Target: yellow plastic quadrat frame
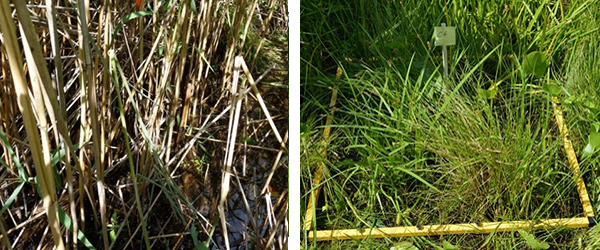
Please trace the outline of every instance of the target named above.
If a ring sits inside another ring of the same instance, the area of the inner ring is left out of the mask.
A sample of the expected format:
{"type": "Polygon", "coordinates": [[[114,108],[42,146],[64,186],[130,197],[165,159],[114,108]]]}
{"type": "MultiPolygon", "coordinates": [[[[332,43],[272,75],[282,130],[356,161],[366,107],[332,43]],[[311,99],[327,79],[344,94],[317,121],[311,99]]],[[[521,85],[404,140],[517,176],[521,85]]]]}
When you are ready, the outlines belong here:
{"type": "MultiPolygon", "coordinates": [[[[580,170],[576,155],[571,142],[568,138],[568,131],[563,119],[563,115],[557,99],[552,97],[554,113],[563,140],[564,148],[567,154],[570,168],[573,174],[581,203],[583,207],[584,217],[553,219],[514,221],[508,221],[481,223],[448,224],[416,226],[390,227],[363,229],[319,230],[315,232],[311,230],[313,221],[315,221],[313,209],[320,192],[320,183],[323,176],[323,168],[317,168],[312,184],[316,187],[311,193],[304,219],[303,230],[308,232],[308,239],[320,241],[354,239],[394,237],[429,236],[438,235],[461,234],[485,234],[495,232],[500,232],[513,231],[521,229],[529,230],[550,229],[562,227],[565,228],[579,228],[590,227],[596,225],[594,211],[589,198],[584,180],[580,175],[580,170]]],[[[327,118],[326,125],[323,133],[324,143],[326,142],[329,136],[331,123],[337,96],[337,90],[333,89],[330,105],[331,111],[327,118]]],[[[325,159],[327,156],[327,150],[323,149],[320,153],[325,159]]],[[[338,82],[341,75],[341,70],[339,67],[336,76],[338,82]]]]}

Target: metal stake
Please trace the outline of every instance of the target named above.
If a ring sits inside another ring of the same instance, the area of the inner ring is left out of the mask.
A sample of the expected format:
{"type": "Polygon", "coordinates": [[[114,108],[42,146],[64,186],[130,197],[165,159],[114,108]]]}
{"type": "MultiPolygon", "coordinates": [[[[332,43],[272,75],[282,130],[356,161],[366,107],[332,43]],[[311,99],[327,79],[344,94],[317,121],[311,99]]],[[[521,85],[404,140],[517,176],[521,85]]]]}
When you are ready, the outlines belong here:
{"type": "MultiPolygon", "coordinates": [[[[448,67],[447,50],[447,46],[445,45],[443,45],[442,52],[443,59],[444,77],[444,81],[447,82],[448,76],[448,67]]],[[[446,27],[446,23],[441,23],[442,28],[443,27],[446,27]]]]}

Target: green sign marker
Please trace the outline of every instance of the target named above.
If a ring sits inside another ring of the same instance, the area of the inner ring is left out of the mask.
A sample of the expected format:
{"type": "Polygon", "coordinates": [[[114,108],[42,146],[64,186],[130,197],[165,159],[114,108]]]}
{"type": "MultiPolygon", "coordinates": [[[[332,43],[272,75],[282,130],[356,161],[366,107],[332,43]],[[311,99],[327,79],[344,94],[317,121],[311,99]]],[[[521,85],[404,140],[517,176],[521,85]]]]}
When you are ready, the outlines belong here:
{"type": "Polygon", "coordinates": [[[451,26],[446,26],[448,27],[434,27],[435,45],[436,46],[455,45],[456,43],[455,27],[451,26]]]}

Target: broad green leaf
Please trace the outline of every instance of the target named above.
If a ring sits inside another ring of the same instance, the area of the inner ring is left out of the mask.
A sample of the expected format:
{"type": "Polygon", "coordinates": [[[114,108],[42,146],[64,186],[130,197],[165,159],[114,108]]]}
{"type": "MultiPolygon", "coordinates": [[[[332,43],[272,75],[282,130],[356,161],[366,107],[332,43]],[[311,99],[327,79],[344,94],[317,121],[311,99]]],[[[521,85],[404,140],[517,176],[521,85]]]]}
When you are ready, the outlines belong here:
{"type": "Polygon", "coordinates": [[[245,138],[245,142],[250,145],[257,145],[257,141],[254,139],[250,137],[246,137],[248,138],[245,138]]]}
{"type": "Polygon", "coordinates": [[[52,153],[51,164],[52,165],[54,166],[55,165],[65,156],[65,150],[63,149],[59,149],[61,150],[55,151],[52,153]]]}
{"type": "Polygon", "coordinates": [[[443,244],[442,245],[444,250],[459,250],[460,248],[455,246],[447,241],[443,241],[443,244]]]}
{"type": "Polygon", "coordinates": [[[387,226],[387,225],[383,223],[384,222],[380,219],[375,219],[374,222],[368,219],[366,220],[372,225],[378,228],[388,227],[387,226]]]}
{"type": "Polygon", "coordinates": [[[582,103],[583,106],[589,109],[596,109],[596,105],[590,100],[586,98],[582,103]]]}
{"type": "Polygon", "coordinates": [[[346,204],[345,200],[339,200],[339,201],[335,203],[336,212],[337,211],[341,211],[346,208],[347,202],[346,204]]]}
{"type": "Polygon", "coordinates": [[[109,234],[110,242],[114,242],[116,238],[116,233],[114,229],[112,230],[110,230],[109,234]]]}
{"type": "Polygon", "coordinates": [[[577,97],[575,95],[571,95],[573,96],[570,96],[564,99],[563,102],[565,104],[571,104],[576,101],[577,97]]]}
{"type": "Polygon", "coordinates": [[[589,145],[590,143],[593,148],[599,148],[600,146],[600,133],[596,132],[592,132],[589,136],[588,138],[589,140],[589,145]]]}
{"type": "Polygon", "coordinates": [[[542,78],[545,74],[548,67],[548,64],[544,54],[541,52],[537,51],[529,54],[524,58],[523,65],[523,70],[524,70],[526,74],[532,74],[538,78],[542,78]]]}
{"type": "Polygon", "coordinates": [[[190,8],[194,14],[197,14],[198,10],[197,12],[197,8],[194,0],[190,0],[190,8]]]}
{"type": "Polygon", "coordinates": [[[544,83],[543,86],[543,91],[555,96],[559,95],[562,93],[562,89],[558,86],[553,84],[548,84],[544,83]]]}
{"type": "Polygon", "coordinates": [[[300,133],[303,134],[307,132],[309,132],[308,125],[307,127],[306,123],[301,122],[300,127],[300,133]]]}
{"type": "Polygon", "coordinates": [[[497,92],[497,88],[492,88],[490,89],[480,89],[478,90],[480,97],[486,100],[492,99],[496,96],[497,92]]]}
{"type": "Polygon", "coordinates": [[[519,233],[523,239],[525,239],[526,242],[528,246],[534,249],[547,249],[551,246],[545,242],[541,242],[535,239],[534,235],[530,234],[527,232],[523,230],[518,230],[519,233]]]}
{"type": "Polygon", "coordinates": [[[139,12],[134,12],[126,14],[123,18],[123,23],[125,23],[133,19],[144,16],[149,15],[153,14],[152,13],[151,11],[137,11],[139,12]]]}
{"type": "Polygon", "coordinates": [[[592,127],[596,128],[595,129],[595,131],[600,131],[600,122],[597,121],[597,122],[592,123],[592,127]]]}
{"type": "Polygon", "coordinates": [[[115,225],[118,224],[117,214],[116,211],[114,212],[113,213],[111,217],[111,223],[115,225]]]}
{"type": "Polygon", "coordinates": [[[192,239],[194,245],[197,246],[199,244],[198,239],[197,229],[196,229],[195,225],[192,225],[191,229],[190,227],[190,232],[192,239]]]}

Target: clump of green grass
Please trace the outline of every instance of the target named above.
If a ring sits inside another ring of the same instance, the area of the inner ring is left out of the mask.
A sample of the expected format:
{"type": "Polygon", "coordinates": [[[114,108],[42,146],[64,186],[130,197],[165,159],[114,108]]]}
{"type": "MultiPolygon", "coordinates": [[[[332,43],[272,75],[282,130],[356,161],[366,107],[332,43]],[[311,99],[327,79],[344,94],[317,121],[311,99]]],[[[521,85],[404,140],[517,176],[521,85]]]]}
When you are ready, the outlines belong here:
{"type": "MultiPolygon", "coordinates": [[[[442,1],[431,4],[403,1],[340,4],[336,1],[318,2],[304,1],[302,12],[308,21],[302,28],[302,63],[303,89],[302,118],[309,130],[322,128],[319,116],[326,113],[328,87],[340,89],[333,128],[337,136],[329,142],[329,153],[338,157],[330,158],[317,218],[318,229],[338,229],[555,218],[581,217],[582,211],[554,115],[551,97],[555,96],[562,103],[576,151],[580,153],[588,142],[587,137],[595,128],[597,98],[588,100],[584,93],[597,93],[596,83],[582,84],[598,77],[598,69],[592,67],[598,55],[593,48],[598,42],[590,33],[599,27],[589,9],[598,8],[598,1],[550,2],[504,2],[442,1]],[[458,28],[457,46],[450,47],[450,78],[445,82],[440,73],[441,58],[431,39],[432,31],[441,21],[458,28]],[[549,68],[535,78],[522,65],[527,55],[537,50],[549,63],[549,68]],[[342,82],[335,81],[333,75],[335,67],[343,68],[342,82]]],[[[478,236],[474,235],[448,236],[438,238],[414,237],[409,240],[419,247],[441,247],[444,239],[464,247],[517,248],[530,246],[523,236],[513,232],[478,236]]],[[[533,235],[539,240],[560,248],[589,244],[578,231],[557,229],[533,235]]],[[[593,197],[598,191],[592,164],[597,163],[597,156],[580,159],[593,197]]],[[[331,248],[393,246],[387,239],[361,242],[320,244],[331,248]]],[[[313,161],[317,137],[306,137],[301,165],[312,165],[313,161]]],[[[307,193],[314,188],[303,174],[303,191],[307,193]]]]}

